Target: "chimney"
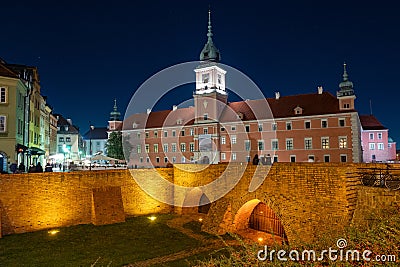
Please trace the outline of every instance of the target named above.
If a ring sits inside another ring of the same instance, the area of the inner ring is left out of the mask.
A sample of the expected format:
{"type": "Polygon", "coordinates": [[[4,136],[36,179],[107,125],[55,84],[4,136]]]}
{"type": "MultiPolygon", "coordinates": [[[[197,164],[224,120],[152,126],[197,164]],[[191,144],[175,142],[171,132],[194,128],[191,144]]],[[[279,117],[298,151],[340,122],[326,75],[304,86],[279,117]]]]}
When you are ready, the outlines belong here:
{"type": "Polygon", "coordinates": [[[277,101],[280,97],[280,92],[275,92],[275,99],[277,99],[277,101]]]}
{"type": "Polygon", "coordinates": [[[70,124],[68,125],[72,125],[72,121],[69,117],[67,120],[67,122],[70,124]]]}
{"type": "Polygon", "coordinates": [[[178,106],[177,108],[177,105],[173,105],[172,108],[173,111],[177,110],[178,106]]]}
{"type": "Polygon", "coordinates": [[[147,114],[150,114],[151,113],[151,109],[149,107],[147,110],[147,114]]]}
{"type": "Polygon", "coordinates": [[[323,87],[322,86],[318,86],[318,94],[322,94],[323,92],[323,87]]]}

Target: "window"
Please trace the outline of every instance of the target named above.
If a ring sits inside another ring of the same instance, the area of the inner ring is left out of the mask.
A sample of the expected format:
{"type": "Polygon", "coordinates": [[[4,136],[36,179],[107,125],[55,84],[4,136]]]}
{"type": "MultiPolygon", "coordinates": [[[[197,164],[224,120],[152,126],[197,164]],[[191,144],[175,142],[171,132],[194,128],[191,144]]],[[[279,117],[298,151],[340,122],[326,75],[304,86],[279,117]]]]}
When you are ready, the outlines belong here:
{"type": "Polygon", "coordinates": [[[221,74],[217,74],[218,85],[219,84],[221,84],[221,74]]]}
{"type": "Polygon", "coordinates": [[[148,138],[149,138],[149,132],[145,132],[145,137],[148,138]]]}
{"type": "Polygon", "coordinates": [[[172,132],[172,136],[175,137],[176,135],[176,131],[174,129],[172,132]]]}
{"type": "Polygon", "coordinates": [[[306,138],[304,139],[305,143],[305,149],[308,150],[312,149],[312,138],[306,138]]]}
{"type": "Polygon", "coordinates": [[[235,143],[237,142],[236,135],[232,135],[231,139],[231,143],[233,144],[237,144],[235,143]]]}
{"type": "Polygon", "coordinates": [[[164,131],[164,137],[168,137],[168,132],[166,131],[164,131]]]}
{"type": "Polygon", "coordinates": [[[236,131],[236,126],[231,126],[231,130],[234,131],[236,131]]]}
{"type": "Polygon", "coordinates": [[[263,125],[262,124],[258,124],[258,131],[261,132],[263,131],[263,125]]]}
{"type": "Polygon", "coordinates": [[[59,137],[59,142],[64,142],[64,137],[59,137]]]}
{"type": "Polygon", "coordinates": [[[176,157],[173,157],[172,160],[173,163],[176,163],[176,157]]]}
{"type": "Polygon", "coordinates": [[[378,133],[378,135],[377,133],[378,139],[382,139],[382,133],[378,133]]]}
{"type": "Polygon", "coordinates": [[[264,141],[263,140],[259,140],[258,143],[258,149],[259,151],[264,150],[264,141]]]}
{"type": "Polygon", "coordinates": [[[195,149],[194,143],[190,143],[189,146],[190,152],[194,152],[194,147],[195,149]]]}
{"type": "Polygon", "coordinates": [[[315,156],[313,155],[309,155],[308,158],[308,162],[314,162],[315,160],[315,156]]]}
{"type": "Polygon", "coordinates": [[[274,139],[275,140],[271,140],[271,146],[272,150],[278,150],[278,140],[274,139]]]}
{"type": "Polygon", "coordinates": [[[183,155],[181,158],[181,163],[185,163],[186,159],[183,155]]]}
{"type": "Polygon", "coordinates": [[[160,158],[158,157],[156,157],[156,162],[159,163],[160,162],[160,158]]]}
{"type": "Polygon", "coordinates": [[[286,141],[286,150],[293,150],[293,139],[291,138],[287,138],[286,141]]]}
{"type": "Polygon", "coordinates": [[[327,128],[328,126],[328,121],[326,119],[322,119],[324,120],[321,120],[321,128],[327,128]]]}
{"type": "Polygon", "coordinates": [[[208,120],[208,114],[204,114],[203,117],[204,120],[208,120]]]}
{"type": "Polygon", "coordinates": [[[378,150],[384,150],[384,144],[382,143],[378,143],[378,150]]]}
{"type": "Polygon", "coordinates": [[[286,122],[286,130],[292,130],[292,123],[290,122],[286,122]]]}
{"type": "Polygon", "coordinates": [[[203,128],[203,134],[208,134],[208,128],[203,128]]]}
{"type": "Polygon", "coordinates": [[[154,153],[158,153],[158,144],[154,144],[154,153]]]}
{"type": "Polygon", "coordinates": [[[137,138],[140,139],[141,135],[139,131],[137,134],[137,138]]]}
{"type": "Polygon", "coordinates": [[[341,155],[340,157],[340,161],[343,163],[347,162],[347,155],[341,155]]]}
{"type": "Polygon", "coordinates": [[[185,143],[181,143],[180,146],[181,152],[186,152],[186,144],[185,143]]]}
{"type": "Polygon", "coordinates": [[[221,138],[221,144],[226,144],[226,137],[224,136],[222,137],[221,138]]]}
{"type": "Polygon", "coordinates": [[[375,143],[369,143],[369,149],[371,150],[375,150],[375,143]]]}
{"type": "Polygon", "coordinates": [[[275,155],[273,159],[274,164],[276,162],[278,162],[278,156],[275,155]]]}
{"type": "MultiPolygon", "coordinates": [[[[71,142],[71,138],[70,137],[66,137],[66,142],[71,142]]],[[[98,143],[99,143],[99,142],[98,141],[98,143]]]]}
{"type": "Polygon", "coordinates": [[[209,75],[210,77],[209,73],[204,73],[206,74],[202,74],[202,79],[203,83],[208,83],[209,81],[209,75]]]}
{"type": "Polygon", "coordinates": [[[164,152],[168,152],[168,144],[163,144],[163,150],[164,152]]]}
{"type": "Polygon", "coordinates": [[[157,138],[158,136],[158,132],[156,131],[154,131],[154,137],[157,138]]]}
{"type": "Polygon", "coordinates": [[[226,154],[225,153],[221,153],[221,160],[226,160],[226,154]]]}
{"type": "Polygon", "coordinates": [[[181,136],[185,136],[185,130],[181,130],[181,136]]]}
{"type": "Polygon", "coordinates": [[[146,162],[149,163],[150,162],[150,158],[148,157],[146,157],[146,162]]]}
{"type": "Polygon", "coordinates": [[[168,158],[166,157],[164,157],[164,163],[168,163],[168,158]]]}
{"type": "Polygon", "coordinates": [[[221,127],[220,129],[221,131],[225,131],[225,127],[221,127]]]}
{"type": "Polygon", "coordinates": [[[7,89],[5,87],[1,87],[0,90],[0,103],[7,103],[7,89]]]}
{"type": "Polygon", "coordinates": [[[290,158],[290,162],[293,162],[291,163],[296,162],[296,156],[295,155],[291,155],[290,158]]]}
{"type": "Polygon", "coordinates": [[[330,155],[324,155],[324,162],[328,163],[329,161],[330,163],[330,155]]]}
{"type": "Polygon", "coordinates": [[[347,148],[347,137],[339,137],[339,148],[347,148]]]}
{"type": "Polygon", "coordinates": [[[310,129],[311,127],[311,122],[309,121],[305,121],[305,129],[310,129]]]}
{"type": "Polygon", "coordinates": [[[143,163],[143,157],[140,157],[140,163],[143,163]]]}
{"type": "Polygon", "coordinates": [[[236,153],[232,153],[232,160],[236,160],[236,153]]]}
{"type": "Polygon", "coordinates": [[[277,129],[277,124],[276,123],[272,123],[271,128],[272,126],[272,131],[276,131],[277,129]]]}
{"type": "Polygon", "coordinates": [[[251,141],[249,140],[245,140],[245,151],[250,151],[251,149],[251,141]]]}
{"type": "Polygon", "coordinates": [[[149,153],[149,144],[145,144],[145,149],[146,153],[149,153]]]}
{"type": "Polygon", "coordinates": [[[322,149],[328,149],[330,148],[329,143],[329,137],[322,137],[321,140],[322,149]]]}
{"type": "Polygon", "coordinates": [[[176,152],[177,148],[176,149],[176,145],[174,142],[171,146],[171,150],[172,152],[176,152]]]}
{"type": "Polygon", "coordinates": [[[340,127],[344,127],[345,125],[345,119],[339,119],[339,125],[340,127]]]}
{"type": "Polygon", "coordinates": [[[245,131],[248,132],[250,132],[250,125],[246,125],[245,127],[245,131]]]}
{"type": "Polygon", "coordinates": [[[192,127],[190,130],[190,136],[193,136],[194,134],[194,129],[192,127]]]}
{"type": "Polygon", "coordinates": [[[369,139],[372,140],[374,139],[374,134],[372,133],[369,134],[369,139]]]}
{"type": "Polygon", "coordinates": [[[139,145],[141,144],[137,145],[137,153],[141,153],[141,145],[139,145]]]}

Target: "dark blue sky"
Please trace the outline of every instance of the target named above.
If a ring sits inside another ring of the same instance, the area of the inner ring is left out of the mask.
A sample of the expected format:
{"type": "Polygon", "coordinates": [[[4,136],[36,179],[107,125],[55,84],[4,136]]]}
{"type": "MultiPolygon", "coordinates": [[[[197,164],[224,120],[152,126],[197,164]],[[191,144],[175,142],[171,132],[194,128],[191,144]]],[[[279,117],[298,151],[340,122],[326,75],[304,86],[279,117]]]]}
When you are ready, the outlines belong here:
{"type": "MultiPolygon", "coordinates": [[[[400,137],[400,126],[395,112],[400,94],[398,90],[398,79],[400,68],[400,23],[398,12],[400,5],[394,1],[215,1],[117,1],[82,3],[71,1],[65,4],[57,1],[34,1],[2,4],[2,19],[0,39],[0,57],[8,62],[39,66],[42,90],[55,112],[71,118],[85,133],[90,120],[97,126],[105,126],[116,97],[120,109],[123,114],[133,93],[147,78],[166,67],[183,62],[197,60],[206,40],[208,3],[212,6],[213,40],[221,52],[223,63],[241,70],[257,83],[267,97],[272,97],[277,90],[283,95],[315,92],[320,84],[328,91],[335,93],[342,78],[342,64],[346,60],[350,79],[354,84],[357,97],[356,108],[363,114],[370,113],[369,101],[372,100],[373,113],[390,131],[390,135],[398,141],[400,137]]],[[[178,99],[170,95],[159,108],[170,108],[178,99]]],[[[184,98],[191,98],[191,88],[179,94],[184,98]]]]}

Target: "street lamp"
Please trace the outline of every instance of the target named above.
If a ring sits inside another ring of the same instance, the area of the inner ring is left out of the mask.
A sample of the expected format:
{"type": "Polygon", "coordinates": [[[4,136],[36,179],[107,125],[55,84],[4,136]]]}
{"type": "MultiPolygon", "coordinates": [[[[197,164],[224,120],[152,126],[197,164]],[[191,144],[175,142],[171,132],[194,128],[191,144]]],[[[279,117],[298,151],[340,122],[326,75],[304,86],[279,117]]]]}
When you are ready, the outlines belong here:
{"type": "Polygon", "coordinates": [[[69,153],[69,150],[67,146],[65,145],[67,144],[63,144],[63,148],[64,160],[63,171],[65,171],[66,167],[66,153],[69,153]]]}
{"type": "Polygon", "coordinates": [[[92,162],[92,131],[94,128],[94,126],[90,124],[92,123],[89,121],[90,128],[89,131],[89,146],[90,160],[90,164],[89,169],[91,172],[92,162]]]}

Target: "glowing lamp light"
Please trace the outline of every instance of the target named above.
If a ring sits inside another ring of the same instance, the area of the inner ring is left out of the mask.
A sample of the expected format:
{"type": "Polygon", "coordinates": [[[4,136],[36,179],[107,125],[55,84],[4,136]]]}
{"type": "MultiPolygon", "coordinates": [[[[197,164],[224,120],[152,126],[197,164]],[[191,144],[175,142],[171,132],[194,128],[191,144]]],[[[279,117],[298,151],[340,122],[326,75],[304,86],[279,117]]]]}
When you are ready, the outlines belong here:
{"type": "Polygon", "coordinates": [[[263,240],[262,236],[261,238],[260,236],[258,239],[259,242],[262,242],[263,240]]]}
{"type": "Polygon", "coordinates": [[[50,230],[49,229],[48,234],[53,235],[55,235],[60,232],[59,231],[58,229],[52,229],[54,230],[50,230]]]}
{"type": "Polygon", "coordinates": [[[147,218],[151,221],[155,221],[157,217],[155,216],[151,216],[147,218]]]}
{"type": "Polygon", "coordinates": [[[201,218],[199,218],[198,221],[201,222],[204,220],[201,218]]]}

